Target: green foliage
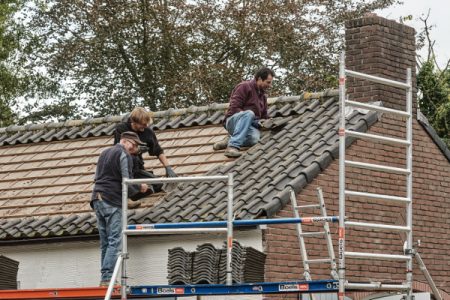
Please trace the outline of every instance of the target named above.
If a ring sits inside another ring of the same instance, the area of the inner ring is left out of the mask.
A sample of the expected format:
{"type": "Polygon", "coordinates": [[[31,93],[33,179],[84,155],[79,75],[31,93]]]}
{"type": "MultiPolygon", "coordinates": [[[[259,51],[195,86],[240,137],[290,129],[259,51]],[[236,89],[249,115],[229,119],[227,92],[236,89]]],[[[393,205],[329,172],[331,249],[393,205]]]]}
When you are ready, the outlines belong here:
{"type": "Polygon", "coordinates": [[[28,114],[18,122],[21,124],[28,122],[35,122],[58,121],[62,121],[66,120],[70,118],[79,118],[81,117],[78,110],[79,108],[69,100],[66,100],[65,98],[61,100],[54,101],[48,104],[42,104],[37,101],[33,103],[29,103],[24,107],[24,111],[28,114]]]}
{"type": "MultiPolygon", "coordinates": [[[[31,63],[36,57],[36,52],[40,43],[39,39],[34,31],[30,31],[25,25],[31,17],[19,13],[27,6],[27,1],[21,0],[2,0],[0,3],[0,127],[4,127],[14,123],[23,123],[29,120],[33,121],[38,120],[31,115],[26,118],[20,119],[20,113],[31,113],[27,108],[33,107],[38,103],[40,107],[45,107],[40,99],[44,98],[48,98],[54,95],[58,89],[58,82],[54,81],[43,72],[42,68],[34,69],[35,65],[31,63]],[[34,99],[35,104],[31,105],[29,99],[34,99]]],[[[41,118],[47,120],[55,116],[52,111],[48,116],[41,118]]],[[[51,103],[54,106],[58,104],[51,103]]]]}
{"type": "MultiPolygon", "coordinates": [[[[24,60],[29,63],[28,70],[45,69],[47,91],[57,92],[58,102],[49,104],[61,114],[56,117],[73,116],[80,112],[73,105],[74,101],[82,101],[87,104],[83,109],[95,115],[120,114],[129,111],[137,105],[146,106],[153,110],[187,107],[191,105],[203,105],[213,102],[226,102],[233,87],[243,79],[251,78],[256,69],[264,65],[272,67],[278,75],[270,95],[297,94],[303,90],[316,91],[335,85],[337,65],[337,55],[343,44],[343,26],[345,21],[362,15],[373,10],[389,6],[395,0],[349,1],[285,1],[203,0],[193,1],[171,0],[154,1],[148,0],[85,0],[81,1],[65,0],[31,0],[36,3],[23,12],[32,20],[25,22],[30,32],[34,32],[36,36],[28,38],[31,50],[24,60]]],[[[53,111],[40,104],[29,106],[29,111],[43,110],[48,112],[37,117],[43,119],[53,111]]]]}
{"type": "Polygon", "coordinates": [[[17,9],[17,1],[12,0],[6,1],[7,0],[0,2],[0,127],[3,127],[12,124],[15,116],[11,108],[14,103],[14,98],[16,97],[18,90],[17,80],[11,67],[8,65],[7,61],[11,54],[17,47],[17,41],[13,33],[9,32],[8,29],[12,15],[17,9]]]}
{"type": "Polygon", "coordinates": [[[445,69],[441,71],[435,69],[434,59],[430,59],[422,64],[417,77],[417,86],[420,91],[419,98],[419,108],[422,111],[438,134],[450,148],[450,69],[445,69]]]}

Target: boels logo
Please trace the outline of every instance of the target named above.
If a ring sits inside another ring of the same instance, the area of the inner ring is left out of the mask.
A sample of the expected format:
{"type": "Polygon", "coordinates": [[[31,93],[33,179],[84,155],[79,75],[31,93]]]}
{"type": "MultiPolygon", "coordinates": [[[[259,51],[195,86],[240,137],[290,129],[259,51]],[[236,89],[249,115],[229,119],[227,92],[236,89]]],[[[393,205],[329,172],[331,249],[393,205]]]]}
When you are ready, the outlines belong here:
{"type": "Polygon", "coordinates": [[[158,288],[157,290],[157,294],[184,294],[184,288],[158,288]]]}
{"type": "Polygon", "coordinates": [[[279,287],[279,291],[308,291],[309,289],[309,284],[305,283],[306,284],[280,284],[279,287]]]}

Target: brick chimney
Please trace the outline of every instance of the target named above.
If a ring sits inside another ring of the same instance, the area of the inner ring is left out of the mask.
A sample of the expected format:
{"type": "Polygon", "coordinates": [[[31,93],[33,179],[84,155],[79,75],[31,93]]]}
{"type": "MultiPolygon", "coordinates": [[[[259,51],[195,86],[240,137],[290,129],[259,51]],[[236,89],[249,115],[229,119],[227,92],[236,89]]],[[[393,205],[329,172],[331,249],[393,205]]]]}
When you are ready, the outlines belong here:
{"type": "MultiPolygon", "coordinates": [[[[406,82],[406,68],[410,67],[412,72],[413,92],[413,111],[416,115],[417,100],[416,89],[416,61],[415,32],[414,28],[372,14],[364,17],[346,22],[346,30],[345,35],[346,45],[346,69],[365,73],[403,82],[406,82]]],[[[347,90],[350,100],[355,100],[363,102],[379,101],[383,101],[383,106],[396,109],[405,110],[406,94],[404,90],[397,88],[353,78],[348,78],[347,85],[347,90]]]]}

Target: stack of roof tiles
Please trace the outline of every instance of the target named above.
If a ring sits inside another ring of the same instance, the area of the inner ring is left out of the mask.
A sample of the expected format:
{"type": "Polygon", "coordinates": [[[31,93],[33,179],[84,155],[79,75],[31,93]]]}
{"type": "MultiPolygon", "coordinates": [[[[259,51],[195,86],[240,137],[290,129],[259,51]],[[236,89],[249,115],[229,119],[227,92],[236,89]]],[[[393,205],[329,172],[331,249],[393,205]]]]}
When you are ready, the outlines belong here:
{"type": "Polygon", "coordinates": [[[219,250],[215,248],[212,244],[207,243],[205,244],[199,245],[194,253],[193,258],[192,279],[192,283],[197,284],[209,284],[217,282],[217,278],[218,270],[217,271],[219,255],[219,250]]]}
{"type": "MultiPolygon", "coordinates": [[[[217,249],[211,244],[208,243],[197,246],[196,252],[188,252],[179,247],[174,248],[169,250],[168,269],[168,276],[169,284],[226,284],[226,258],[227,254],[226,245],[221,249],[217,249]]],[[[232,279],[234,283],[243,283],[260,282],[264,281],[264,268],[266,255],[255,249],[250,247],[244,247],[235,241],[232,250],[232,279]]]]}
{"type": "MultiPolygon", "coordinates": [[[[265,254],[251,247],[244,247],[234,240],[232,251],[232,279],[234,283],[241,283],[264,282],[264,268],[266,256],[265,254]]],[[[218,283],[222,284],[226,284],[226,244],[220,251],[220,259],[218,283]]]]}
{"type": "Polygon", "coordinates": [[[18,268],[19,262],[16,261],[1,255],[0,256],[0,290],[15,289],[17,289],[17,278],[18,268]]]}
{"type": "Polygon", "coordinates": [[[168,271],[168,279],[170,284],[177,284],[175,285],[191,283],[192,275],[193,252],[191,253],[186,251],[180,247],[176,247],[169,250],[168,271]]]}

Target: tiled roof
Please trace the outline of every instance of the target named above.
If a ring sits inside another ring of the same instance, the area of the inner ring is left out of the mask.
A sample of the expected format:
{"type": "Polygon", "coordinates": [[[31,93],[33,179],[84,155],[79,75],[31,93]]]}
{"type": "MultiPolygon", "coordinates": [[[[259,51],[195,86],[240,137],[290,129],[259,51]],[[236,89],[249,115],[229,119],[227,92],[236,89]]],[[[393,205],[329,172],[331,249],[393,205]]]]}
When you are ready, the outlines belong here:
{"type": "MultiPolygon", "coordinates": [[[[277,133],[264,135],[260,143],[252,148],[234,162],[209,171],[208,175],[226,174],[232,171],[234,178],[234,209],[237,219],[250,219],[265,216],[272,216],[288,202],[288,186],[298,192],[310,182],[338,156],[338,137],[337,133],[339,105],[336,97],[330,97],[324,102],[316,100],[301,103],[301,108],[298,113],[289,117],[290,121],[287,126],[277,133]]],[[[173,192],[154,208],[142,211],[131,218],[137,223],[174,222],[225,219],[226,215],[226,188],[225,183],[200,183],[187,184],[173,192]]],[[[377,115],[373,113],[365,114],[354,110],[348,117],[349,129],[365,132],[377,119],[377,115]]]]}
{"type": "MultiPolygon", "coordinates": [[[[275,214],[287,201],[287,187],[291,186],[298,192],[337,156],[338,148],[337,136],[338,112],[337,90],[305,95],[270,99],[270,116],[289,118],[289,123],[279,133],[265,132],[261,141],[236,160],[227,159],[222,152],[212,151],[212,144],[224,138],[226,133],[221,124],[226,105],[220,104],[210,106],[154,113],[155,131],[176,172],[182,176],[192,175],[233,173],[235,181],[235,210],[237,219],[251,219],[275,214]]],[[[76,236],[96,233],[96,220],[88,204],[97,157],[102,150],[112,144],[112,134],[115,124],[125,117],[106,117],[82,121],[70,121],[63,123],[9,127],[0,129],[0,185],[0,240],[10,240],[66,236],[76,236]]],[[[141,208],[130,212],[130,221],[136,223],[194,221],[223,219],[225,215],[226,198],[225,185],[220,183],[195,183],[181,185],[169,195],[156,194],[144,200],[141,208]]],[[[348,121],[355,130],[364,131],[376,121],[377,115],[353,111],[348,117],[348,121]]],[[[156,159],[146,159],[146,169],[154,169],[156,175],[162,175],[163,171],[156,159]]]]}
{"type": "MultiPolygon", "coordinates": [[[[0,146],[19,144],[45,142],[112,135],[117,123],[124,121],[128,116],[128,114],[120,116],[110,116],[80,120],[69,120],[65,122],[55,123],[31,124],[22,126],[12,125],[8,127],[0,128],[0,146]]],[[[229,105],[226,103],[215,103],[208,106],[196,107],[190,107],[186,109],[170,109],[166,111],[152,112],[151,114],[154,121],[153,128],[156,131],[161,130],[176,129],[196,126],[217,125],[222,123],[224,116],[224,112],[229,105]]],[[[300,96],[270,98],[269,101],[270,108],[269,113],[271,117],[287,116],[293,113],[299,109],[298,100],[304,100],[321,98],[324,96],[337,93],[333,90],[322,93],[305,93],[300,96]]]]}

